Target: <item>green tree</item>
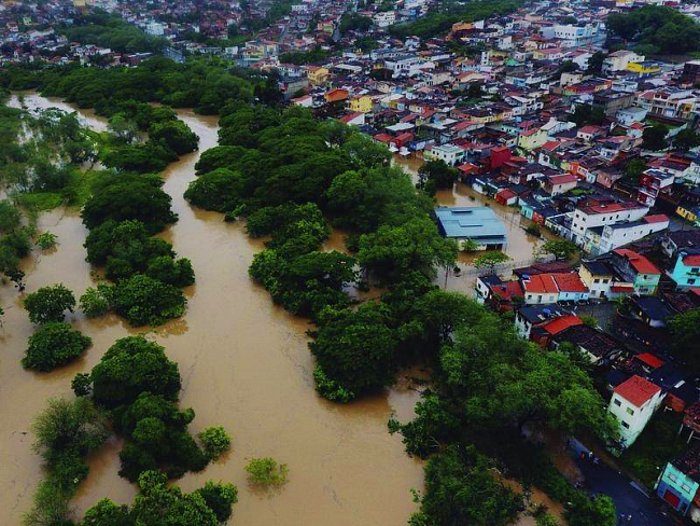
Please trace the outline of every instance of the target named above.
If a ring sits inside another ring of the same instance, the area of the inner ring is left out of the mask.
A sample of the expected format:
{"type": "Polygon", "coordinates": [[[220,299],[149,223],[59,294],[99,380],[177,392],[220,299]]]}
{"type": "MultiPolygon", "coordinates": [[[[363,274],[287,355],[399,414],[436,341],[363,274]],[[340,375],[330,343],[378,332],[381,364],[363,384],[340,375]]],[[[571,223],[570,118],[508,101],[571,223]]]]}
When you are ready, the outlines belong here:
{"type": "Polygon", "coordinates": [[[686,128],[680,131],[673,139],[673,145],[678,149],[685,151],[700,146],[700,135],[694,131],[686,128]]]}
{"type": "MultiPolygon", "coordinates": [[[[324,313],[315,340],[308,345],[316,358],[319,366],[327,377],[349,392],[352,398],[370,391],[374,391],[392,383],[396,360],[395,353],[397,342],[395,334],[388,326],[389,320],[388,311],[384,306],[373,303],[361,304],[357,310],[344,310],[324,313]]],[[[334,398],[334,392],[319,391],[321,395],[330,399],[334,398]]],[[[317,384],[317,389],[324,387],[317,384]]]]}
{"type": "Polygon", "coordinates": [[[6,199],[0,201],[0,233],[5,233],[13,230],[21,224],[21,214],[18,208],[6,199]]]}
{"type": "Polygon", "coordinates": [[[460,448],[452,446],[429,460],[425,470],[425,494],[420,500],[420,511],[411,518],[410,525],[415,526],[430,525],[467,524],[477,526],[506,526],[514,521],[522,504],[522,496],[516,494],[495,478],[486,458],[477,453],[474,447],[460,448]]]}
{"type": "Polygon", "coordinates": [[[23,367],[44,372],[50,371],[73,361],[92,345],[92,340],[88,337],[83,335],[77,330],[72,328],[69,324],[60,322],[51,322],[41,325],[30,338],[26,354],[22,361],[23,367]]]}
{"type": "Polygon", "coordinates": [[[490,251],[478,257],[473,261],[473,266],[478,269],[487,269],[489,274],[493,274],[496,266],[508,262],[511,258],[505,254],[499,251],[490,251]]]}
{"type": "Polygon", "coordinates": [[[220,167],[201,175],[190,183],[184,195],[185,199],[197,207],[222,213],[232,211],[241,204],[243,192],[246,182],[239,172],[233,171],[227,168],[220,167]]]}
{"type": "Polygon", "coordinates": [[[120,177],[98,189],[86,203],[81,213],[85,225],[91,229],[110,219],[118,222],[128,220],[137,220],[143,222],[152,233],[162,230],[166,224],[176,222],[177,216],[170,210],[171,198],[159,187],[163,182],[149,178],[130,178],[120,182],[120,177]]]}
{"type": "Polygon", "coordinates": [[[587,72],[591,74],[599,75],[602,73],[602,69],[603,63],[606,57],[605,53],[601,51],[596,51],[591,57],[588,62],[587,72]]]}
{"type": "Polygon", "coordinates": [[[667,324],[671,337],[671,345],[673,353],[686,362],[691,370],[696,371],[700,371],[700,358],[699,353],[695,351],[697,342],[700,341],[700,308],[695,308],[679,314],[674,315],[667,320],[667,324]]]}
{"type": "Polygon", "coordinates": [[[198,434],[198,437],[201,442],[204,449],[208,456],[213,460],[217,459],[231,447],[231,441],[230,437],[226,432],[224,428],[220,426],[216,426],[207,428],[198,434]]]}
{"type": "Polygon", "coordinates": [[[668,131],[667,127],[661,124],[654,124],[654,125],[646,127],[643,132],[643,148],[650,150],[657,151],[667,148],[668,144],[666,138],[668,131]]]}
{"type": "Polygon", "coordinates": [[[112,288],[104,284],[100,284],[95,288],[89,287],[79,300],[79,307],[86,317],[91,318],[98,317],[106,314],[110,308],[110,301],[112,294],[112,288]]]}
{"type": "Polygon", "coordinates": [[[418,174],[420,187],[425,188],[427,184],[431,184],[434,188],[441,189],[451,189],[458,177],[458,170],[448,165],[443,160],[434,160],[426,163],[420,168],[418,174]]]}
{"type": "Polygon", "coordinates": [[[629,179],[637,185],[643,172],[647,169],[647,164],[643,159],[639,158],[634,158],[627,163],[625,167],[625,176],[629,179]]]}
{"type": "Polygon", "coordinates": [[[418,271],[427,276],[436,276],[435,266],[448,266],[454,263],[457,251],[454,242],[443,238],[438,234],[437,227],[430,219],[423,217],[418,217],[398,226],[382,226],[374,233],[361,236],[359,244],[358,260],[362,266],[383,280],[394,281],[411,271],[418,271]]]}
{"type": "Polygon", "coordinates": [[[615,526],[617,523],[617,515],[613,501],[606,495],[598,495],[590,499],[586,499],[583,505],[579,505],[574,509],[565,511],[565,517],[569,526],[615,526]]]}
{"type": "Polygon", "coordinates": [[[237,489],[233,484],[227,483],[215,483],[208,481],[205,486],[196,490],[195,493],[202,497],[207,505],[215,514],[220,523],[225,523],[231,515],[232,507],[238,500],[237,493],[237,489]]]}
{"type": "Polygon", "coordinates": [[[549,254],[554,255],[557,260],[570,260],[573,256],[579,252],[578,247],[571,241],[563,239],[547,240],[539,249],[539,252],[543,254],[549,254]]]}
{"type": "Polygon", "coordinates": [[[28,312],[29,318],[32,323],[39,324],[50,322],[59,322],[64,321],[65,311],[73,312],[76,302],[74,295],[71,291],[61,284],[57,284],[52,286],[42,287],[35,292],[28,295],[25,299],[24,304],[25,308],[28,312]]]}
{"type": "Polygon", "coordinates": [[[118,282],[113,288],[113,307],[115,312],[126,319],[132,326],[152,325],[156,326],[164,323],[168,320],[182,316],[185,310],[187,303],[182,291],[172,285],[162,282],[145,275],[137,274],[118,282]]]}
{"type": "Polygon", "coordinates": [[[130,336],[119,340],[105,353],[100,361],[92,370],[91,377],[93,384],[93,398],[97,404],[110,408],[132,403],[143,392],[162,395],[169,400],[175,400],[180,390],[181,382],[177,364],[166,357],[163,347],[140,336],[130,336]]]}
{"type": "Polygon", "coordinates": [[[218,526],[217,516],[212,509],[208,507],[203,497],[197,493],[185,494],[177,487],[167,485],[167,479],[165,475],[156,471],[147,471],[140,475],[138,482],[140,493],[136,496],[131,511],[134,523],[139,526],[184,526],[197,524],[203,526],[218,526]]]}

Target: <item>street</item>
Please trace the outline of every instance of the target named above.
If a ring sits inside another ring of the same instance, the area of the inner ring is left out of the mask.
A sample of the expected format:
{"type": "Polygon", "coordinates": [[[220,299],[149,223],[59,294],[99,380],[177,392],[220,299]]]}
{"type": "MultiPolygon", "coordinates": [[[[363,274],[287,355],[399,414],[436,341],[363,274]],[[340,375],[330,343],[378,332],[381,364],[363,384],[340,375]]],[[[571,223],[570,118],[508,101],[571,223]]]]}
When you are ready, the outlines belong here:
{"type": "Polygon", "coordinates": [[[602,462],[595,464],[587,458],[582,459],[577,455],[576,462],[584,477],[583,489],[593,494],[601,493],[610,496],[616,505],[618,515],[632,515],[631,521],[624,520],[619,523],[632,526],[670,526],[678,523],[669,516],[661,512],[660,502],[653,494],[647,497],[642,490],[638,489],[630,479],[614,470],[602,462]]]}

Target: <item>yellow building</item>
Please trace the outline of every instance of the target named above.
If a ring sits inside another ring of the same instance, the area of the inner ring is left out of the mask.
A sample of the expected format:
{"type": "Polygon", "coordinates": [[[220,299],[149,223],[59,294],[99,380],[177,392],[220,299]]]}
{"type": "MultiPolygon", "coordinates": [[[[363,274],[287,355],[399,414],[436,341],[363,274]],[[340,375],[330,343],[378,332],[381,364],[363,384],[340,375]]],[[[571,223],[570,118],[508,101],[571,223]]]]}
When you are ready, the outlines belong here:
{"type": "Polygon", "coordinates": [[[683,206],[679,205],[676,210],[676,214],[683,218],[692,223],[698,222],[699,217],[695,210],[684,208],[683,206]]]}
{"type": "Polygon", "coordinates": [[[640,75],[649,75],[659,73],[661,68],[658,64],[654,62],[645,61],[643,62],[632,62],[627,65],[626,69],[631,72],[640,75]]]}
{"type": "Polygon", "coordinates": [[[366,95],[356,97],[350,100],[349,105],[349,109],[354,112],[368,113],[373,110],[373,101],[371,97],[366,95]]]}
{"type": "Polygon", "coordinates": [[[542,146],[548,141],[548,135],[543,129],[534,129],[521,133],[518,139],[518,147],[524,150],[530,151],[542,146]]]}
{"type": "Polygon", "coordinates": [[[328,80],[330,75],[330,71],[324,67],[320,67],[313,69],[309,70],[308,74],[308,78],[309,82],[313,85],[320,85],[325,84],[328,80]]]}

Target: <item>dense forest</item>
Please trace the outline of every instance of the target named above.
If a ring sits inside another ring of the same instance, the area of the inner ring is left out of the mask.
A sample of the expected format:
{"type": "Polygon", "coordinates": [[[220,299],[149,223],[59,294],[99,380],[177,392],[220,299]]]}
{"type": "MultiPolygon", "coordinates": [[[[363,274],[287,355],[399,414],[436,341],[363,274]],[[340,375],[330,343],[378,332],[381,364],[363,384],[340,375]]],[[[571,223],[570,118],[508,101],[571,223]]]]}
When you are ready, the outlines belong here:
{"type": "Polygon", "coordinates": [[[400,38],[405,38],[409,36],[417,36],[421,38],[431,38],[448,32],[453,24],[460,22],[467,22],[479,20],[495,15],[504,15],[515,11],[521,4],[521,0],[497,0],[489,1],[479,0],[474,2],[462,3],[449,1],[439,3],[425,15],[413,22],[399,24],[389,27],[390,35],[400,38]]]}
{"type": "Polygon", "coordinates": [[[635,45],[637,51],[644,54],[655,54],[659,53],[678,54],[696,51],[700,50],[700,25],[691,18],[670,7],[649,5],[626,13],[612,13],[606,20],[607,29],[613,34],[635,45]]]}

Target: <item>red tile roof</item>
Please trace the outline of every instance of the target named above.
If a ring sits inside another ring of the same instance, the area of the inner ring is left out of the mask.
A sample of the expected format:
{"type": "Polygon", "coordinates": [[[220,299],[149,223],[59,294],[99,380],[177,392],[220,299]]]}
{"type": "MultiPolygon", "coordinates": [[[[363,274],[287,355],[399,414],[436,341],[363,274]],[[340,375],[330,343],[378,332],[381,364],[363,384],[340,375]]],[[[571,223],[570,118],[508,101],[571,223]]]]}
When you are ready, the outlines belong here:
{"type": "Polygon", "coordinates": [[[656,356],[650,353],[643,353],[634,357],[638,360],[654,369],[661,367],[665,362],[660,359],[656,356]]]}
{"type": "Polygon", "coordinates": [[[637,407],[641,407],[655,395],[661,391],[660,387],[645,379],[636,375],[615,387],[614,392],[637,407]]]}
{"type": "Polygon", "coordinates": [[[574,315],[567,315],[548,322],[541,327],[546,331],[553,336],[573,326],[582,325],[583,321],[578,317],[574,315]]]}
{"type": "Polygon", "coordinates": [[[665,222],[669,221],[669,217],[664,214],[656,214],[652,215],[648,215],[643,218],[643,220],[647,223],[652,223],[665,222]]]}
{"type": "Polygon", "coordinates": [[[542,274],[531,276],[523,282],[524,290],[530,293],[558,293],[559,289],[553,276],[549,274],[542,274]]]}
{"type": "Polygon", "coordinates": [[[570,174],[561,174],[559,175],[553,175],[548,177],[548,180],[553,184],[562,184],[566,183],[575,182],[579,179],[575,176],[570,174]]]}
{"type": "Polygon", "coordinates": [[[683,262],[685,266],[700,266],[700,254],[696,254],[698,255],[689,255],[683,258],[683,262]]]}
{"type": "Polygon", "coordinates": [[[640,274],[661,274],[661,271],[648,259],[644,256],[630,249],[617,249],[613,252],[629,260],[632,267],[640,274]]]}
{"type": "Polygon", "coordinates": [[[577,273],[561,273],[559,274],[554,274],[553,276],[560,291],[569,292],[580,292],[584,293],[590,291],[584,284],[577,273]]]}

